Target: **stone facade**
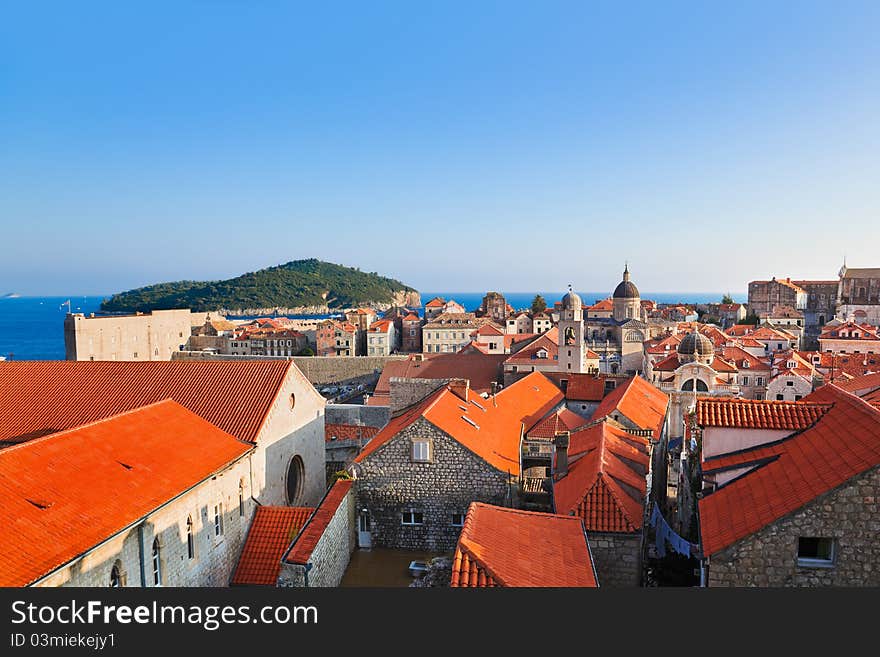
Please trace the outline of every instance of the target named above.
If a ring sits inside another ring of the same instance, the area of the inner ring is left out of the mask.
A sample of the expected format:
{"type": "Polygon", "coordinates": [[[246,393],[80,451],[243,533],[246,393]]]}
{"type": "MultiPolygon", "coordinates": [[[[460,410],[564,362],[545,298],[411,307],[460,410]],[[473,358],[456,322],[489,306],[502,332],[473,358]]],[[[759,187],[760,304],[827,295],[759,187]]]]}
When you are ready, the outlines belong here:
{"type": "Polygon", "coordinates": [[[277,584],[280,587],[338,587],[348,566],[352,553],[356,546],[356,512],[357,506],[353,487],[343,498],[326,528],[313,549],[308,565],[289,563],[283,561],[277,584]]]}
{"type": "Polygon", "coordinates": [[[711,556],[708,562],[708,585],[713,587],[724,586],[754,586],[769,587],[792,586],[880,586],[880,468],[875,467],[747,537],[711,556]],[[836,542],[836,554],[832,567],[806,567],[798,565],[798,537],[833,537],[836,542]]]}
{"type": "Polygon", "coordinates": [[[796,284],[792,282],[790,278],[782,279],[773,278],[768,281],[753,281],[748,284],[748,308],[750,312],[758,315],[772,313],[777,306],[788,306],[801,311],[806,308],[808,296],[807,292],[796,284]]]}
{"type": "Polygon", "coordinates": [[[191,587],[214,587],[227,586],[236,566],[256,505],[251,497],[249,469],[250,455],[245,456],[215,477],[203,481],[181,496],[154,510],[139,523],[123,531],[91,549],[75,561],[49,574],[33,585],[41,587],[71,586],[76,587],[109,587],[113,565],[118,567],[123,587],[156,586],[153,573],[152,548],[155,538],[159,541],[161,586],[191,587]],[[193,521],[194,557],[189,557],[187,538],[187,518],[193,521]],[[215,530],[214,507],[222,503],[221,521],[222,531],[219,536],[215,530]],[[238,499],[242,492],[241,507],[238,499]]]}
{"type": "Polygon", "coordinates": [[[80,313],[68,314],[64,321],[65,360],[171,361],[173,353],[185,348],[192,332],[192,317],[189,309],[158,310],[151,313],[120,316],[86,316],[80,313]]]}
{"type": "Polygon", "coordinates": [[[462,526],[453,525],[453,514],[460,514],[462,521],[471,501],[478,501],[500,506],[515,506],[514,492],[517,488],[516,478],[498,470],[422,418],[420,418],[361,461],[362,471],[355,483],[359,507],[367,508],[370,515],[372,545],[376,547],[437,551],[452,551],[455,547],[462,526]],[[412,462],[412,443],[414,439],[431,441],[431,462],[412,462]],[[409,510],[422,514],[423,523],[411,525],[403,524],[403,513],[409,510]]]}
{"type": "Polygon", "coordinates": [[[607,532],[588,532],[588,540],[600,587],[628,587],[641,586],[641,533],[630,534],[607,532]]]}

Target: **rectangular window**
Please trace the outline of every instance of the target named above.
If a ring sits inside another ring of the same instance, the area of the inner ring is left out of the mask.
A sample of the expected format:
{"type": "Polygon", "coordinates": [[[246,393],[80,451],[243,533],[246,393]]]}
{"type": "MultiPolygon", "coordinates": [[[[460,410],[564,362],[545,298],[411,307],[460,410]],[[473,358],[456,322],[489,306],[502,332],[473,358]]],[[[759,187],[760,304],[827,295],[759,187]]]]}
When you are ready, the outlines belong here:
{"type": "Polygon", "coordinates": [[[402,525],[420,525],[424,524],[423,519],[423,513],[410,510],[402,512],[402,525]]]}
{"type": "Polygon", "coordinates": [[[756,377],[756,385],[758,386],[762,386],[764,385],[764,381],[763,377],[756,377]]]}
{"type": "Polygon", "coordinates": [[[748,384],[749,386],[749,377],[747,376],[743,376],[742,379],[742,384],[747,386],[748,384]]]}
{"type": "Polygon", "coordinates": [[[455,527],[462,527],[464,522],[464,513],[453,513],[451,520],[451,525],[455,527]]]}
{"type": "Polygon", "coordinates": [[[221,536],[223,533],[222,505],[222,504],[222,503],[214,506],[214,522],[215,536],[221,536]]]}
{"type": "Polygon", "coordinates": [[[429,441],[421,440],[415,440],[412,444],[412,460],[415,462],[429,462],[431,459],[431,444],[429,441]]]}
{"type": "Polygon", "coordinates": [[[797,556],[798,566],[807,567],[830,567],[834,565],[835,555],[835,539],[830,537],[800,537],[798,540],[798,552],[797,556]]]}

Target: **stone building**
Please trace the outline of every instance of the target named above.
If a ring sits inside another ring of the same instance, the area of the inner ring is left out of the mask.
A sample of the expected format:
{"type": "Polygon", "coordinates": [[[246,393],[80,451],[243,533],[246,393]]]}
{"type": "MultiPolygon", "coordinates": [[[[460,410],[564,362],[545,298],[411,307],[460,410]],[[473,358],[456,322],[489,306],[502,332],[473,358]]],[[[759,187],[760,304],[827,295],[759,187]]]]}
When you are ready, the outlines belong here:
{"type": "Polygon", "coordinates": [[[714,402],[698,411],[699,424],[703,429],[703,472],[709,482],[698,505],[707,586],[880,586],[880,542],[876,541],[880,520],[880,410],[834,385],[825,385],[801,402],[714,402]],[[706,456],[707,429],[717,427],[721,435],[710,442],[723,443],[723,449],[706,456]],[[740,405],[761,405],[760,412],[741,412],[740,405]]]}
{"type": "Polygon", "coordinates": [[[875,326],[848,321],[847,322],[827,327],[820,335],[818,339],[820,351],[829,353],[872,354],[880,354],[880,332],[875,326]]]}
{"type": "Polygon", "coordinates": [[[803,349],[818,349],[817,338],[822,329],[837,313],[837,293],[840,281],[834,280],[827,281],[815,280],[795,280],[795,284],[805,290],[807,294],[806,306],[802,309],[804,322],[803,349]]]}
{"type": "Polygon", "coordinates": [[[668,395],[670,403],[670,438],[681,438],[684,434],[684,420],[687,409],[692,405],[698,396],[720,396],[727,397],[736,396],[741,393],[738,381],[739,372],[736,366],[716,355],[714,345],[708,337],[697,331],[686,334],[677,347],[675,354],[650,366],[647,375],[657,388],[668,395]]]}
{"type": "Polygon", "coordinates": [[[324,491],[324,400],[291,360],[262,361],[87,362],[53,361],[0,362],[0,448],[93,422],[170,398],[249,446],[255,446],[249,461],[248,494],[262,505],[313,505],[324,491]]]}
{"type": "Polygon", "coordinates": [[[552,486],[553,508],[557,513],[575,515],[583,519],[590,541],[599,580],[606,586],[637,586],[641,583],[644,551],[645,521],[649,504],[657,498],[656,490],[665,491],[668,400],[665,395],[639,377],[632,377],[604,397],[592,416],[590,424],[562,436],[557,442],[552,486]]]}
{"type": "Polygon", "coordinates": [[[422,319],[416,313],[412,312],[401,319],[402,330],[401,339],[401,351],[411,353],[417,353],[422,351],[422,327],[424,323],[422,319]]]}
{"type": "Polygon", "coordinates": [[[366,339],[367,344],[366,349],[366,355],[371,356],[386,356],[391,354],[396,351],[397,340],[397,336],[393,320],[384,319],[373,322],[368,329],[366,339]]]}
{"type": "Polygon", "coordinates": [[[192,333],[192,323],[197,318],[187,309],[175,309],[121,316],[115,315],[99,316],[91,315],[87,317],[81,313],[67,313],[64,322],[65,360],[96,361],[170,361],[172,353],[184,349],[192,333]]]}
{"type": "Polygon", "coordinates": [[[296,356],[308,347],[308,340],[304,333],[290,329],[259,329],[243,332],[236,336],[226,339],[229,345],[227,352],[231,355],[254,356],[296,356]]]}
{"type": "Polygon", "coordinates": [[[844,264],[839,273],[839,280],[837,296],[837,318],[846,321],[855,321],[859,323],[868,323],[875,326],[880,325],[880,268],[849,268],[844,264]]]}
{"type": "Polygon", "coordinates": [[[328,319],[319,323],[316,332],[316,355],[333,357],[365,355],[363,351],[359,351],[361,343],[361,330],[355,325],[347,321],[328,319]]]}
{"type": "Polygon", "coordinates": [[[429,320],[422,328],[422,345],[424,353],[456,353],[471,342],[471,334],[486,323],[491,322],[488,318],[477,318],[474,313],[442,313],[429,320]]]}
{"type": "MultiPolygon", "coordinates": [[[[599,355],[583,346],[578,355],[570,357],[566,354],[577,350],[577,344],[559,346],[559,328],[554,328],[544,333],[508,357],[504,362],[504,384],[509,385],[531,372],[538,371],[545,373],[597,374],[599,370],[599,355]],[[570,369],[574,366],[581,365],[581,370],[570,369]],[[565,352],[560,362],[560,351],[565,352]]],[[[580,324],[564,321],[559,325],[564,330],[570,327],[577,334],[580,324]]]]}
{"type": "Polygon", "coordinates": [[[0,486],[4,491],[0,514],[0,549],[4,555],[0,578],[1,586],[65,586],[86,587],[225,586],[229,581],[256,504],[252,496],[250,469],[255,448],[216,427],[172,400],[166,400],[0,450],[0,486]]]}
{"type": "Polygon", "coordinates": [[[795,283],[790,278],[780,279],[774,277],[768,281],[751,281],[748,285],[748,305],[749,311],[757,315],[771,313],[776,306],[788,306],[802,311],[806,308],[808,296],[807,291],[795,283]]]}
{"type": "Polygon", "coordinates": [[[493,320],[500,323],[504,322],[509,313],[509,307],[504,296],[501,293],[490,291],[483,298],[482,303],[478,311],[479,315],[491,318],[493,320]]]}
{"type": "Polygon", "coordinates": [[[455,547],[469,504],[475,501],[510,507],[517,505],[521,477],[520,444],[524,430],[559,405],[564,398],[558,388],[541,374],[536,372],[487,399],[473,393],[465,382],[449,384],[394,416],[386,427],[368,444],[352,465],[361,524],[370,528],[359,540],[373,546],[418,550],[451,550],[455,547]]]}
{"type": "Polygon", "coordinates": [[[588,310],[588,316],[583,320],[585,345],[600,356],[600,371],[606,373],[630,375],[644,371],[644,358],[643,345],[650,337],[638,289],[632,280],[627,265],[623,273],[623,279],[617,286],[612,295],[612,308],[611,317],[605,317],[592,310],[588,310]]]}

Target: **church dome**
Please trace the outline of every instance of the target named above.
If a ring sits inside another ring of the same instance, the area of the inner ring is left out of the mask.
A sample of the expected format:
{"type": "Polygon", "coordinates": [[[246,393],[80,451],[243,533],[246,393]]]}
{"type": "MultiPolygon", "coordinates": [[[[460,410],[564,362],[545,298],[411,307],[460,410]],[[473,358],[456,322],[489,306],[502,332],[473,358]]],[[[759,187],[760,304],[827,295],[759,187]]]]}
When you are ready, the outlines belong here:
{"type": "Polygon", "coordinates": [[[616,288],[613,293],[613,298],[618,299],[636,299],[641,298],[637,287],[630,279],[630,274],[626,265],[623,276],[623,279],[616,288]]]}
{"type": "Polygon", "coordinates": [[[714,354],[714,346],[710,339],[698,332],[691,332],[684,337],[678,346],[677,351],[679,355],[710,356],[714,354]]]}
{"type": "Polygon", "coordinates": [[[570,289],[569,292],[564,295],[562,299],[562,305],[564,310],[581,310],[583,305],[581,297],[570,289]]]}

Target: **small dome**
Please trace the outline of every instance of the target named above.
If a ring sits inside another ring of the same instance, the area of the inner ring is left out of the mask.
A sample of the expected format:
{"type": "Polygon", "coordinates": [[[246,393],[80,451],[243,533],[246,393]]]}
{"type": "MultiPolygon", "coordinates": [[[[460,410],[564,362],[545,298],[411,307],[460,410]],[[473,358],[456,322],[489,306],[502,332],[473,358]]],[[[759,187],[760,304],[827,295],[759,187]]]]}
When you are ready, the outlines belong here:
{"type": "Polygon", "coordinates": [[[636,299],[641,298],[637,287],[631,282],[628,267],[626,265],[623,276],[623,279],[616,288],[613,293],[613,298],[618,299],[636,299]]]}
{"type": "Polygon", "coordinates": [[[678,346],[677,350],[678,354],[687,355],[709,356],[714,354],[714,346],[710,339],[698,332],[691,332],[684,337],[678,346]]]}
{"type": "Polygon", "coordinates": [[[583,304],[581,297],[570,289],[568,293],[563,296],[562,301],[563,309],[568,310],[582,310],[583,304]]]}

